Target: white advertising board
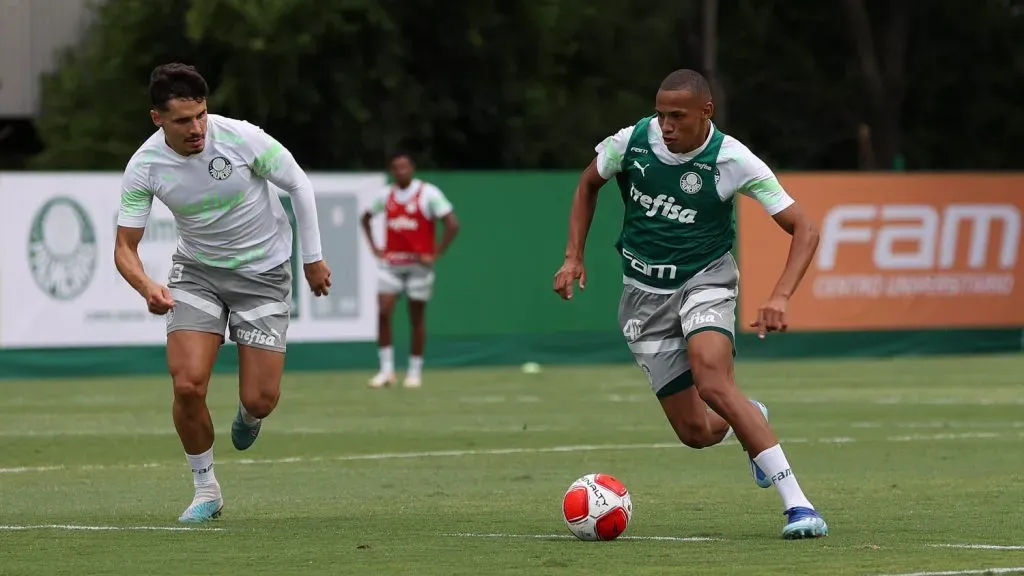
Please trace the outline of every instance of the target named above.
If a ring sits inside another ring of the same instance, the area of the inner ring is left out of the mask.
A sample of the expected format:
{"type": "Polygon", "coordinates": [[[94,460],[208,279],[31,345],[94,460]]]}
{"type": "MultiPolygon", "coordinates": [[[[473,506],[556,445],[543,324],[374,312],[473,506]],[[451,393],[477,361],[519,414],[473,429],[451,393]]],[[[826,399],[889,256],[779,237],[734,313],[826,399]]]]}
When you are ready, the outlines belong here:
{"type": "MultiPolygon", "coordinates": [[[[0,348],[19,348],[127,346],[165,343],[165,318],[148,313],[143,299],[124,281],[114,266],[113,255],[121,175],[116,173],[7,173],[0,173],[0,348]]],[[[309,174],[315,188],[324,255],[332,270],[333,287],[329,296],[316,299],[309,291],[298,256],[298,240],[294,235],[292,319],[287,338],[290,343],[309,341],[368,341],[376,337],[376,261],[361,235],[359,215],[386,186],[384,174],[309,174]]],[[[157,281],[165,282],[178,239],[173,217],[165,206],[157,200],[139,252],[147,273],[157,281]]],[[[283,203],[290,212],[290,197],[279,191],[283,203]]]]}

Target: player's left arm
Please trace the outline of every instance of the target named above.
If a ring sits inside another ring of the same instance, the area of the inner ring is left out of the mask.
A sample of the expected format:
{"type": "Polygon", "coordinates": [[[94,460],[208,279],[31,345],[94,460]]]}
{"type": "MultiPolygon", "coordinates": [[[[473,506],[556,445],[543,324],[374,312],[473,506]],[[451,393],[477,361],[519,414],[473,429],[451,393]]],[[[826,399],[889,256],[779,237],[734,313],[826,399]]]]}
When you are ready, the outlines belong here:
{"type": "Polygon", "coordinates": [[[288,193],[291,198],[297,224],[301,255],[306,278],[314,294],[318,296],[326,295],[331,284],[330,277],[331,273],[323,258],[314,189],[308,177],[290,152],[280,143],[260,128],[253,126],[247,139],[251,147],[250,166],[254,174],[272,183],[288,193]]]}
{"type": "Polygon", "coordinates": [[[436,256],[439,257],[445,253],[454,241],[460,230],[460,223],[450,202],[438,188],[434,187],[433,191],[428,200],[428,206],[430,211],[431,217],[441,222],[443,228],[442,237],[436,251],[436,256]]]}
{"type": "Polygon", "coordinates": [[[815,224],[781,185],[776,177],[764,162],[752,156],[745,162],[747,175],[738,191],[757,200],[771,216],[780,228],[791,235],[790,248],[785,266],[766,304],[759,308],[757,318],[749,325],[758,329],[759,337],[763,338],[767,332],[784,331],[788,328],[787,311],[788,301],[799,286],[815,254],[819,239],[819,233],[815,224]]]}

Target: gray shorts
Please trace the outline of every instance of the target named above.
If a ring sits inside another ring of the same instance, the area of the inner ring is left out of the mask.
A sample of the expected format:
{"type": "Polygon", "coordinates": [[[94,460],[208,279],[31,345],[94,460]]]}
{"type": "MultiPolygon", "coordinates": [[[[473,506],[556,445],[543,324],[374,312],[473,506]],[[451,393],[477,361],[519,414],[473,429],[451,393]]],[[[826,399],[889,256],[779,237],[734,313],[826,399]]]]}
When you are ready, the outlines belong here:
{"type": "Polygon", "coordinates": [[[378,292],[384,294],[405,294],[408,299],[418,301],[429,301],[432,295],[432,290],[434,282],[434,271],[431,267],[418,263],[398,265],[382,262],[380,266],[378,281],[378,292]]]}
{"type": "Polygon", "coordinates": [[[618,317],[621,328],[636,362],[645,373],[653,390],[660,399],[692,386],[693,379],[687,354],[687,340],[695,334],[710,330],[721,332],[734,341],[736,302],[738,290],[738,270],[732,254],[726,254],[687,281],[683,286],[671,293],[654,293],[629,284],[625,284],[620,301],[618,317]]]}
{"type": "Polygon", "coordinates": [[[167,285],[177,305],[167,314],[167,334],[179,330],[192,330],[223,335],[227,327],[231,340],[240,345],[282,352],[286,350],[286,334],[289,325],[292,275],[289,261],[260,274],[244,273],[205,265],[174,254],[167,285]]]}

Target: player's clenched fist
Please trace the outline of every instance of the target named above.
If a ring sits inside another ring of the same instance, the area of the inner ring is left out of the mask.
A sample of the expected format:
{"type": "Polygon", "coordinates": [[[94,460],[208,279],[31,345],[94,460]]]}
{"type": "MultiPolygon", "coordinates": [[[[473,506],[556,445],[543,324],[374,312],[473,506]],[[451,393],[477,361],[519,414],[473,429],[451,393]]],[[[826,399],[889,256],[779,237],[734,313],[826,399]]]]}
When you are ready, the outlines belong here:
{"type": "Polygon", "coordinates": [[[143,295],[146,299],[149,312],[156,315],[164,315],[175,306],[175,302],[166,286],[153,283],[147,286],[143,295]]]}
{"type": "Polygon", "coordinates": [[[586,273],[582,259],[572,258],[567,258],[561,267],[556,273],[554,277],[554,291],[558,293],[563,299],[567,300],[572,299],[574,286],[577,280],[581,290],[585,289],[586,277],[586,273]]]}
{"type": "Polygon", "coordinates": [[[308,283],[314,295],[319,296],[327,295],[329,287],[331,286],[331,271],[324,260],[320,260],[316,262],[310,263],[304,265],[304,272],[308,283]]]}
{"type": "Polygon", "coordinates": [[[758,336],[763,339],[768,332],[785,332],[788,327],[787,314],[787,299],[782,297],[777,296],[771,298],[765,305],[759,308],[758,313],[758,318],[750,323],[750,327],[758,329],[758,336]]]}

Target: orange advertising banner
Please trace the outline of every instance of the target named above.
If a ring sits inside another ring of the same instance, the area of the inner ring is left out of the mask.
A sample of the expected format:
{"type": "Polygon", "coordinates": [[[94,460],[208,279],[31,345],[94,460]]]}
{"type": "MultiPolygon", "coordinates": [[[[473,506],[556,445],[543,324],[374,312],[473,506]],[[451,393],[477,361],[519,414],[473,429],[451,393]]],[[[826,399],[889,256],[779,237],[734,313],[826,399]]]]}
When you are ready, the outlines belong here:
{"type": "MultiPolygon", "coordinates": [[[[779,175],[782,185],[816,223],[821,234],[817,252],[801,284],[789,303],[789,331],[1024,327],[1024,264],[1021,260],[1022,216],[1024,209],[1024,175],[955,173],[912,175],[795,173],[779,175]]],[[[784,267],[788,254],[790,238],[755,201],[744,197],[738,203],[741,324],[743,331],[770,295],[784,267]]]]}

